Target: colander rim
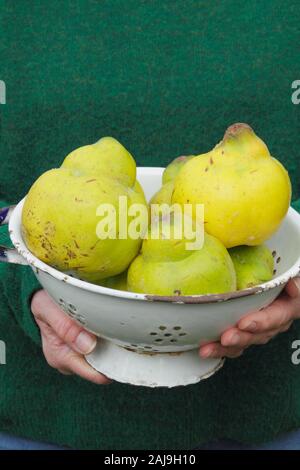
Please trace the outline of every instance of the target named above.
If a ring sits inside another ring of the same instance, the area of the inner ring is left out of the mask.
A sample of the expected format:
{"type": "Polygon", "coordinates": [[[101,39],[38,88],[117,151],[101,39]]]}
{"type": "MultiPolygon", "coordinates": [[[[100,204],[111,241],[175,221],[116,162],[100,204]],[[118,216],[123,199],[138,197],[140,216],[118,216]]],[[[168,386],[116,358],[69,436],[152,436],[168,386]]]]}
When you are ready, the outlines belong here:
{"type": "MultiPolygon", "coordinates": [[[[170,296],[164,296],[149,294],[143,294],[123,291],[102,286],[80,280],[58,270],[48,265],[34,256],[26,246],[21,234],[21,216],[22,208],[25,200],[25,196],[16,206],[10,218],[9,225],[9,232],[11,240],[18,253],[23,257],[36,273],[40,271],[53,277],[58,280],[84,290],[99,294],[131,300],[138,300],[158,302],[166,302],[180,304],[200,304],[222,302],[262,293],[280,286],[284,286],[289,280],[299,275],[300,271],[300,254],[294,264],[285,272],[269,281],[259,285],[242,290],[229,292],[222,294],[182,295],[170,296]]],[[[299,218],[298,224],[300,228],[300,215],[290,206],[287,217],[299,218]]],[[[144,172],[150,169],[155,172],[159,173],[163,169],[152,167],[139,168],[139,172],[144,172]]]]}

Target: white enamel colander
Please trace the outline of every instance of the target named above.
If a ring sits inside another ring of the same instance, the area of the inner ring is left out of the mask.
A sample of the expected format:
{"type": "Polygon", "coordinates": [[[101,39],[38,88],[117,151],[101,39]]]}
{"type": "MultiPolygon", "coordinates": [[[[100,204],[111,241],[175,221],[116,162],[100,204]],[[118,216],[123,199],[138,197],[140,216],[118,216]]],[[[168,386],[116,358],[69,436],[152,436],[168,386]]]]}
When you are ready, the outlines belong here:
{"type": "MultiPolygon", "coordinates": [[[[224,364],[222,359],[201,359],[198,353],[199,345],[219,338],[223,331],[233,325],[248,312],[265,307],[275,299],[290,279],[298,275],[300,270],[300,215],[291,208],[277,233],[266,243],[274,253],[276,272],[272,280],[259,286],[241,291],[217,295],[202,295],[167,297],[131,293],[107,288],[76,279],[49,266],[38,259],[27,248],[21,236],[21,216],[24,199],[14,208],[0,210],[0,222],[4,223],[9,221],[10,236],[15,249],[0,248],[0,260],[30,265],[40,283],[58,305],[71,317],[99,337],[97,348],[85,358],[94,368],[116,381],[151,387],[165,386],[170,387],[195,383],[215,373],[224,364]]],[[[138,168],[137,176],[144,189],[148,200],[160,187],[163,168],[149,168],[138,168]]]]}

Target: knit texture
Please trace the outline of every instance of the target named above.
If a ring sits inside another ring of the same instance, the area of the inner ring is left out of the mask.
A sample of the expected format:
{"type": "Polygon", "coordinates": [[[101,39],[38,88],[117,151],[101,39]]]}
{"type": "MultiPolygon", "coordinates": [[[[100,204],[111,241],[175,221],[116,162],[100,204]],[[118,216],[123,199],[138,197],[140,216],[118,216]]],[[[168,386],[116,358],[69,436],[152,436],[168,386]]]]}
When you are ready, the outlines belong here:
{"type": "MultiPolygon", "coordinates": [[[[298,79],[299,7],[296,1],[286,2],[282,0],[245,2],[229,0],[223,2],[110,0],[37,1],[27,2],[7,2],[1,9],[0,53],[2,58],[0,78],[7,83],[7,105],[1,105],[0,197],[12,203],[22,198],[36,178],[47,169],[58,166],[69,151],[108,135],[116,136],[133,154],[140,166],[163,166],[177,155],[205,152],[220,140],[226,127],[233,122],[248,122],[267,143],[271,151],[290,171],[294,201],[300,197],[298,156],[300,144],[299,125],[300,108],[291,102],[291,82],[298,79]]],[[[29,267],[0,265],[2,295],[0,299],[0,338],[7,344],[7,364],[0,367],[0,431],[77,448],[130,449],[176,449],[193,448],[205,441],[228,437],[248,444],[269,441],[278,434],[300,426],[300,368],[291,363],[291,343],[300,337],[300,325],[297,321],[288,332],[280,335],[265,346],[252,347],[239,359],[226,361],[225,366],[211,378],[196,385],[171,389],[150,389],[115,383],[108,386],[97,386],[72,376],[63,376],[48,366],[42,354],[39,332],[30,312],[30,297],[39,286],[29,267]]],[[[6,228],[0,228],[0,241],[8,239],[6,228]]]]}

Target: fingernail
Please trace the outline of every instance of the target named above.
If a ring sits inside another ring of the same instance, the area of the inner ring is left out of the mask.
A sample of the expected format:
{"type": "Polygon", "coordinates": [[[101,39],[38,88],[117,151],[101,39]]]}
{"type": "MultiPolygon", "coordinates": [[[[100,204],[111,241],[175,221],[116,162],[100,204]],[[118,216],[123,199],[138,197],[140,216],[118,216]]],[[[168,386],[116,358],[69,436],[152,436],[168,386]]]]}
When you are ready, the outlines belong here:
{"type": "Polygon", "coordinates": [[[295,279],[294,277],[293,282],[295,286],[298,291],[298,294],[300,294],[300,278],[298,277],[296,278],[295,279]]]}
{"type": "Polygon", "coordinates": [[[211,357],[213,355],[214,351],[213,349],[206,349],[202,351],[201,352],[201,356],[205,358],[211,357]]]}
{"type": "Polygon", "coordinates": [[[93,337],[84,331],[82,331],[78,336],[75,342],[75,344],[79,351],[83,353],[83,354],[87,354],[91,352],[95,347],[97,342],[96,338],[93,337]]]}
{"type": "Polygon", "coordinates": [[[240,328],[243,330],[245,330],[250,332],[254,332],[255,331],[257,327],[257,323],[253,321],[247,324],[243,327],[240,328]]]}
{"type": "Polygon", "coordinates": [[[234,333],[231,337],[228,343],[230,344],[228,345],[235,345],[239,343],[240,339],[240,335],[236,333],[234,333]]]}

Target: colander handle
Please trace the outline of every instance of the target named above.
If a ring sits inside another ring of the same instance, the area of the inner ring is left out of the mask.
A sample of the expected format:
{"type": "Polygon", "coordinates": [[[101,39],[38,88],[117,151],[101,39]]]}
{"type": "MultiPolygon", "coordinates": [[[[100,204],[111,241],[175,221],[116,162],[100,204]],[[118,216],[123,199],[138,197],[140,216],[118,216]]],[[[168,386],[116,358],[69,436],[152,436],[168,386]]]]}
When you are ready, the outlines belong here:
{"type": "MultiPolygon", "coordinates": [[[[15,248],[11,248],[0,245],[0,262],[12,263],[16,264],[27,265],[27,263],[25,259],[21,256],[15,248]]],[[[8,207],[0,208],[0,225],[7,225],[9,221],[11,215],[15,207],[16,206],[10,206],[8,207]]]]}

